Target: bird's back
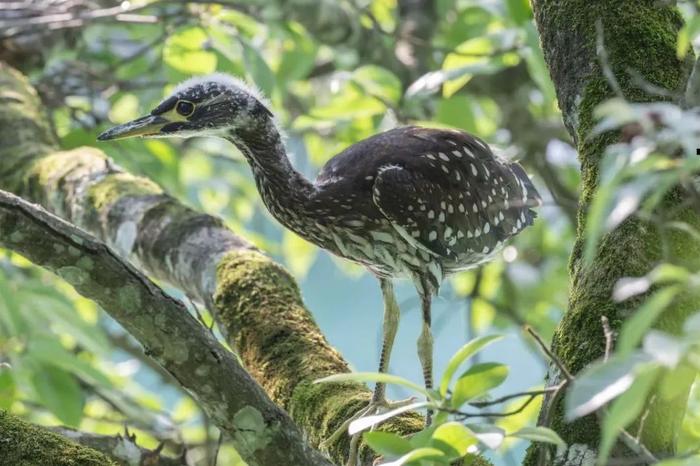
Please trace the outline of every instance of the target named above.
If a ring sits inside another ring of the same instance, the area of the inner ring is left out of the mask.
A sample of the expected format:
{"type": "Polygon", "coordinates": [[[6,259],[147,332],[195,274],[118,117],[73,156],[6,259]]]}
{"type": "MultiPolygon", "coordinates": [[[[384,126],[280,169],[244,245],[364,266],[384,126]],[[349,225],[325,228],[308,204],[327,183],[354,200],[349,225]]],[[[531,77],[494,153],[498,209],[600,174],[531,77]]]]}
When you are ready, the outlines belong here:
{"type": "Polygon", "coordinates": [[[498,159],[484,142],[464,132],[416,127],[402,127],[385,132],[356,143],[330,160],[322,169],[315,183],[318,191],[316,198],[318,204],[336,207],[325,212],[332,218],[336,236],[346,233],[345,237],[335,238],[334,243],[348,240],[343,246],[349,252],[358,236],[367,241],[366,249],[388,249],[385,253],[370,252],[384,269],[405,268],[426,271],[429,265],[440,267],[440,273],[433,273],[433,280],[438,282],[443,273],[471,267],[488,259],[510,238],[532,223],[536,215],[530,208],[540,203],[539,195],[520,165],[498,159]]]}

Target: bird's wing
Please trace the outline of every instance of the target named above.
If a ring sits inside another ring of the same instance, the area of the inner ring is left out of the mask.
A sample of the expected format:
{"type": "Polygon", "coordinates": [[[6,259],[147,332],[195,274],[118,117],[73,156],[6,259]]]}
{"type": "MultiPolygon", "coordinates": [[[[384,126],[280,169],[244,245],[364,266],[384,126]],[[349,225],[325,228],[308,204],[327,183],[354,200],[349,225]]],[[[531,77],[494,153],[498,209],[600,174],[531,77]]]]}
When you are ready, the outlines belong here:
{"type": "Polygon", "coordinates": [[[404,157],[399,161],[379,167],[373,186],[373,201],[381,212],[403,236],[419,247],[439,256],[457,258],[463,254],[485,254],[491,252],[501,242],[516,234],[532,222],[536,214],[529,209],[540,200],[536,191],[521,166],[497,160],[485,143],[464,133],[431,130],[417,133],[417,137],[429,139],[430,144],[416,144],[423,152],[411,157],[404,157]]]}

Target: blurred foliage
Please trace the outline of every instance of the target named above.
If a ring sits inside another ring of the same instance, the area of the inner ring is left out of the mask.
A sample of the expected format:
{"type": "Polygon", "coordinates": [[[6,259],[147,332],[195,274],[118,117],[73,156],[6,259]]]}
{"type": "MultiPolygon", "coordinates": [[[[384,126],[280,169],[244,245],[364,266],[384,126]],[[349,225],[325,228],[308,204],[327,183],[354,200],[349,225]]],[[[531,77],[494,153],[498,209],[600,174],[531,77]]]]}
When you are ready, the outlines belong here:
{"type": "MultiPolygon", "coordinates": [[[[361,0],[348,4],[358,22],[360,40],[324,44],[322,35],[287,17],[280,3],[251,0],[224,4],[156,2],[142,11],[159,17],[153,24],[110,21],[89,23],[80,29],[71,45],[58,41],[46,51],[45,66],[30,73],[50,110],[62,148],[93,145],[100,128],[148,113],[176,83],[192,75],[221,71],[238,75],[257,85],[267,95],[288,137],[287,142],[297,168],[311,178],[323,163],[345,147],[395,125],[412,123],[459,128],[480,135],[508,157],[521,158],[545,200],[539,220],[508,246],[494,263],[451,277],[441,293],[460,310],[467,302],[470,330],[482,338],[471,341],[455,355],[438,390],[429,394],[433,408],[449,408],[452,412],[440,412],[433,427],[409,440],[376,431],[365,433],[366,442],[393,464],[438,464],[474,451],[497,450],[496,463],[507,465],[508,451],[523,439],[562,444],[551,430],[534,428],[540,397],[521,409],[522,399],[509,400],[500,407],[515,414],[474,425],[458,412],[469,402],[475,410],[508,377],[508,367],[498,362],[477,362],[459,369],[494,329],[511,334],[526,323],[548,339],[567,307],[567,261],[574,240],[573,207],[559,200],[577,198],[579,173],[575,150],[568,144],[527,0],[438,0],[437,19],[427,45],[429,62],[408,71],[396,59],[395,49],[401,23],[397,0],[361,0]],[[380,37],[371,53],[359,46],[374,37],[380,37]]],[[[186,445],[192,464],[211,465],[218,436],[196,404],[142,355],[140,349],[114,322],[56,278],[35,268],[19,257],[5,253],[0,264],[0,406],[40,423],[62,423],[92,432],[115,434],[126,422],[146,448],[165,440],[167,452],[177,453],[186,445]]],[[[148,176],[193,207],[221,217],[229,226],[281,261],[301,280],[312,267],[338,267],[342,281],[351,282],[362,272],[342,261],[320,264],[318,249],[276,224],[263,208],[245,161],[228,142],[210,139],[132,140],[99,146],[129,171],[148,176]]],[[[595,364],[583,373],[566,400],[571,418],[610,404],[603,422],[603,451],[645,407],[640,401],[654,383],[662,383],[670,397],[677,382],[694,377],[698,368],[697,317],[687,322],[684,334],[672,336],[649,330],[677,292],[698,288],[698,272],[661,264],[646,277],[633,277],[616,288],[621,300],[652,289],[656,290],[623,329],[619,346],[609,361],[595,364]]],[[[617,99],[598,109],[599,131],[635,126],[640,137],[609,148],[601,167],[601,185],[589,212],[586,257],[591,258],[602,235],[633,214],[648,217],[670,186],[680,183],[693,191],[700,123],[697,114],[670,104],[632,105],[617,99]]],[[[679,444],[681,453],[694,453],[700,440],[700,391],[695,384],[679,444]]],[[[688,23],[678,38],[678,56],[685,55],[700,35],[700,22],[695,2],[679,2],[688,23]]],[[[238,455],[223,443],[218,464],[239,465],[238,455]]],[[[665,462],[666,466],[696,463],[689,457],[665,462]]],[[[420,390],[393,376],[389,381],[420,390]]],[[[688,231],[687,224],[663,226],[688,231]]],[[[376,375],[363,375],[354,379],[376,380],[376,375]]]]}

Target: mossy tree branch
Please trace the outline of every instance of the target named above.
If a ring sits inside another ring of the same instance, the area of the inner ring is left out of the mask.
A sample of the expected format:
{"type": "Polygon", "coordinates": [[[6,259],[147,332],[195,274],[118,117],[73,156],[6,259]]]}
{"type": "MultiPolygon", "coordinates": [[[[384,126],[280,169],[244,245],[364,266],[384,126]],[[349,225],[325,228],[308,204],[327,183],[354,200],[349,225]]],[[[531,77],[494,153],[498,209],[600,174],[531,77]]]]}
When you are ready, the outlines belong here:
{"type": "MultiPolygon", "coordinates": [[[[640,301],[616,303],[612,299],[612,287],[622,277],[644,275],[663,259],[697,270],[700,246],[686,234],[661,232],[657,224],[635,217],[628,220],[601,239],[593,264],[586,265],[582,259],[587,209],[598,186],[599,164],[606,146],[619,140],[618,132],[595,137],[591,133],[594,123],[593,109],[615,94],[596,53],[596,22],[602,25],[609,65],[625,98],[635,102],[646,102],[660,99],[633,85],[629,70],[635,70],[648,82],[668,90],[674,95],[681,95],[692,65],[692,56],[682,61],[676,58],[676,37],[682,21],[678,13],[665,3],[648,0],[632,2],[613,0],[533,0],[533,8],[547,64],[554,82],[566,127],[576,143],[582,167],[582,195],[578,215],[577,238],[570,262],[571,286],[569,308],[554,337],[553,347],[568,369],[575,373],[603,355],[605,345],[600,316],[606,316],[616,331],[631,314],[640,301]],[[662,234],[669,245],[672,257],[663,257],[661,248],[662,234]]],[[[688,385],[676,399],[666,402],[658,400],[652,405],[640,439],[651,452],[661,457],[672,453],[685,406],[688,385]]],[[[599,440],[598,423],[593,415],[571,424],[564,423],[561,399],[554,406],[552,425],[572,447],[560,458],[558,464],[579,465],[593,457],[599,440]]],[[[681,221],[700,228],[700,218],[690,206],[680,189],[673,189],[657,213],[665,221],[681,221]]],[[[658,327],[670,332],[677,332],[685,315],[697,309],[698,300],[687,296],[678,299],[672,310],[661,318],[658,327]]],[[[526,464],[537,464],[537,449],[531,448],[526,464]]],[[[622,446],[617,454],[626,454],[622,446]]]]}
{"type": "MultiPolygon", "coordinates": [[[[189,209],[165,193],[151,181],[131,175],[114,166],[104,154],[90,147],[64,152],[59,151],[35,92],[20,73],[0,64],[0,136],[4,142],[0,150],[0,187],[42,205],[54,213],[94,234],[122,256],[129,259],[151,275],[181,288],[194,299],[203,302],[215,317],[230,346],[239,352],[246,368],[277,404],[288,411],[312,445],[316,446],[366,403],[371,395],[363,384],[312,384],[315,379],[349,370],[346,362],[327,342],[303,304],[297,285],[288,273],[224,226],[221,220],[189,209]]],[[[405,434],[419,430],[423,422],[418,415],[405,415],[384,425],[383,429],[405,434]]],[[[348,440],[345,436],[329,448],[332,459],[341,463],[347,450],[348,440]]]]}
{"type": "Polygon", "coordinates": [[[24,466],[42,464],[50,464],[56,466],[118,466],[118,464],[103,454],[91,448],[77,444],[58,434],[41,427],[35,426],[0,409],[0,460],[1,464],[24,466]]]}
{"type": "Polygon", "coordinates": [[[12,194],[0,190],[0,246],[18,252],[33,262],[57,274],[69,283],[81,294],[99,304],[143,345],[145,351],[175,378],[193,397],[217,425],[232,441],[237,450],[250,466],[265,466],[283,464],[302,464],[312,466],[331,466],[330,462],[306,445],[299,430],[286,413],[276,406],[230,353],[188,313],[184,305],[169,296],[132,266],[122,260],[101,242],[74,226],[12,194]]]}

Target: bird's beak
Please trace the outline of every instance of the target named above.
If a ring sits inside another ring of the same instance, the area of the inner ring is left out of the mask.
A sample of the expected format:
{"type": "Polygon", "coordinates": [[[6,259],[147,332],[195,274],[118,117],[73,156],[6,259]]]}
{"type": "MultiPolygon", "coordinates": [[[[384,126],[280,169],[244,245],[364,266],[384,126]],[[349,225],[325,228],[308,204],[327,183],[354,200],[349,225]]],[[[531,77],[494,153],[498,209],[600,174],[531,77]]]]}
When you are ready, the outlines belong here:
{"type": "Polygon", "coordinates": [[[100,134],[97,139],[101,141],[129,138],[139,136],[153,136],[159,134],[162,127],[171,122],[171,121],[159,115],[148,115],[109,129],[100,134]]]}

